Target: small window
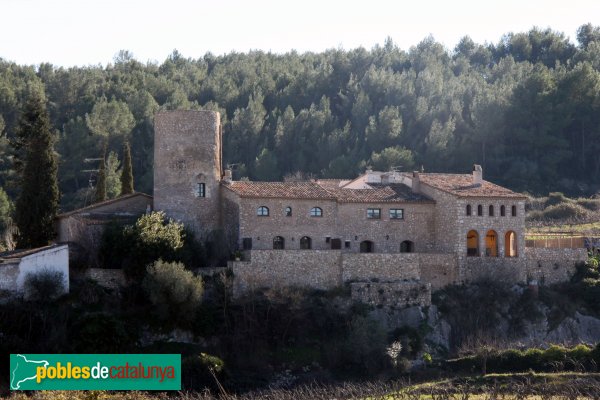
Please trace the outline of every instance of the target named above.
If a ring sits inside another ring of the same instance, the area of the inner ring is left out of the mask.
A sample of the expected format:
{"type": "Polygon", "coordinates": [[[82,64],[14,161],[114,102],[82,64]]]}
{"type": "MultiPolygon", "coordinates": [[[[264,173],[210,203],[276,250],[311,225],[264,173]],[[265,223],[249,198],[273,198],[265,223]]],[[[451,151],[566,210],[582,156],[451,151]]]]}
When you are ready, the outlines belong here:
{"type": "Polygon", "coordinates": [[[252,238],[243,238],[242,241],[243,250],[252,250],[252,238]]]}
{"type": "Polygon", "coordinates": [[[381,217],[381,209],[377,208],[368,208],[367,211],[367,218],[370,219],[380,219],[381,217]]]}
{"type": "Polygon", "coordinates": [[[479,216],[483,216],[483,209],[482,205],[478,205],[477,214],[479,216]]]}
{"type": "Polygon", "coordinates": [[[470,204],[466,206],[466,214],[467,216],[471,216],[472,214],[472,208],[470,204]]]}
{"type": "Polygon", "coordinates": [[[313,207],[310,211],[310,215],[313,217],[322,217],[323,213],[322,209],[319,207],[313,207]]]}
{"type": "Polygon", "coordinates": [[[206,192],[205,183],[198,183],[198,186],[197,197],[206,197],[206,192]]]}
{"type": "Polygon", "coordinates": [[[291,217],[292,215],[292,208],[288,206],[288,207],[285,208],[285,216],[287,217],[291,217]]]}
{"type": "Polygon", "coordinates": [[[412,241],[406,240],[400,243],[400,252],[403,253],[410,253],[414,252],[414,244],[412,241]]]}
{"type": "Polygon", "coordinates": [[[500,216],[505,216],[506,214],[506,209],[504,205],[501,205],[500,210],[500,216]]]}
{"type": "Polygon", "coordinates": [[[344,243],[344,247],[347,249],[349,249],[351,246],[351,241],[346,240],[344,243]]]}
{"type": "Polygon", "coordinates": [[[518,216],[517,215],[517,210],[516,205],[512,205],[511,210],[511,215],[514,217],[518,216]]]}
{"type": "Polygon", "coordinates": [[[489,207],[489,216],[494,216],[494,207],[495,206],[491,205],[489,207]]]}
{"type": "Polygon", "coordinates": [[[331,249],[333,250],[337,250],[341,249],[341,239],[337,238],[333,238],[332,240],[331,238],[331,249]]]}
{"type": "Polygon", "coordinates": [[[305,236],[300,239],[300,249],[311,249],[311,245],[312,241],[310,237],[305,236]]]}
{"type": "Polygon", "coordinates": [[[389,218],[392,219],[403,219],[403,209],[390,209],[389,212],[389,218]]]}
{"type": "Polygon", "coordinates": [[[359,248],[361,253],[373,253],[374,251],[374,243],[371,241],[362,241],[359,248]]]}
{"type": "Polygon", "coordinates": [[[260,206],[257,210],[257,216],[269,216],[269,208],[265,206],[260,206]]]}
{"type": "Polygon", "coordinates": [[[276,236],[273,240],[273,249],[277,250],[281,250],[285,249],[285,240],[284,238],[280,236],[276,236]]]}

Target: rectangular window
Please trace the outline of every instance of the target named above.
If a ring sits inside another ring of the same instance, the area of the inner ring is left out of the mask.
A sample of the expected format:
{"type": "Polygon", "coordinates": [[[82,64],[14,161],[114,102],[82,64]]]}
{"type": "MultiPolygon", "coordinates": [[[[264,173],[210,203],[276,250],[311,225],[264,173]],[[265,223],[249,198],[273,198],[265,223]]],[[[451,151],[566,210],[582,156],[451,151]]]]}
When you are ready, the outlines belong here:
{"type": "Polygon", "coordinates": [[[198,188],[197,197],[206,197],[206,194],[205,183],[198,183],[198,188]]]}
{"type": "Polygon", "coordinates": [[[368,208],[367,211],[367,218],[370,219],[380,219],[381,217],[381,209],[377,208],[368,208]]]}
{"type": "Polygon", "coordinates": [[[242,242],[243,248],[243,250],[252,250],[252,238],[243,238],[242,242]]]}
{"type": "Polygon", "coordinates": [[[351,246],[351,241],[346,240],[344,243],[344,247],[347,249],[349,249],[351,246]]]}
{"type": "Polygon", "coordinates": [[[390,209],[389,211],[389,215],[390,219],[403,219],[404,215],[403,214],[403,209],[390,209]]]}

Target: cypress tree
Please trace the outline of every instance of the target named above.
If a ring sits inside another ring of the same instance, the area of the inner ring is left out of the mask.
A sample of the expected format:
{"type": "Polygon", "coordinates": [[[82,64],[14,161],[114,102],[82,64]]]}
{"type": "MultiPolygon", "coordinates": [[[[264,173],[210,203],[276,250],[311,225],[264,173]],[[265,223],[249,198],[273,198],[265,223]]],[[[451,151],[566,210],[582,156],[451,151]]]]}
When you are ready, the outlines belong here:
{"type": "Polygon", "coordinates": [[[133,179],[132,164],[131,155],[129,142],[125,140],[123,147],[123,163],[121,179],[121,195],[125,195],[129,194],[134,193],[134,184],[133,179]]]}
{"type": "Polygon", "coordinates": [[[17,199],[15,211],[15,220],[18,230],[17,239],[17,246],[21,248],[45,246],[55,237],[54,221],[57,214],[59,201],[59,191],[57,181],[57,162],[53,147],[55,138],[52,132],[49,118],[42,95],[33,93],[26,103],[17,127],[19,135],[22,139],[23,161],[20,179],[20,193],[17,199]]]}
{"type": "Polygon", "coordinates": [[[106,146],[104,146],[104,150],[100,162],[96,187],[95,197],[95,201],[98,202],[105,201],[107,198],[107,193],[106,170],[106,163],[105,159],[106,155],[106,146]]]}

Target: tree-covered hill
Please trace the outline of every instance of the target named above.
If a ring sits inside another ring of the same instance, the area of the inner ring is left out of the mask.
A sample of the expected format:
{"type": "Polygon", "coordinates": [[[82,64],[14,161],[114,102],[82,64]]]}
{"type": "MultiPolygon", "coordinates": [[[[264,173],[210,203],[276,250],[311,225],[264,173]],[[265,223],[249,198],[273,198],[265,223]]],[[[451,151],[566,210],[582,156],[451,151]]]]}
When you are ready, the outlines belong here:
{"type": "Polygon", "coordinates": [[[14,138],[19,114],[32,86],[46,93],[51,122],[58,135],[59,179],[63,209],[81,206],[93,198],[87,189],[90,173],[81,171],[97,168],[97,163],[83,161],[104,155],[104,144],[114,153],[107,164],[107,176],[117,176],[124,140],[130,142],[136,191],[152,191],[153,117],[157,110],[183,108],[220,110],[224,122],[225,162],[237,165],[235,178],[245,176],[260,180],[276,180],[298,171],[315,176],[352,177],[368,165],[380,170],[395,167],[405,170],[467,172],[473,163],[483,164],[485,177],[517,190],[538,193],[552,191],[591,194],[600,186],[600,28],[589,24],[581,26],[574,44],[561,33],[534,28],[528,32],[506,34],[495,44],[478,44],[466,36],[450,51],[430,37],[408,50],[399,49],[390,39],[371,49],[334,49],[319,53],[272,54],[258,51],[217,56],[209,53],[199,59],[189,59],[174,51],[162,64],[137,62],[129,52],[121,51],[110,66],[60,68],[50,65],[23,66],[0,60],[0,183],[14,200],[16,192],[9,140],[14,138]]]}

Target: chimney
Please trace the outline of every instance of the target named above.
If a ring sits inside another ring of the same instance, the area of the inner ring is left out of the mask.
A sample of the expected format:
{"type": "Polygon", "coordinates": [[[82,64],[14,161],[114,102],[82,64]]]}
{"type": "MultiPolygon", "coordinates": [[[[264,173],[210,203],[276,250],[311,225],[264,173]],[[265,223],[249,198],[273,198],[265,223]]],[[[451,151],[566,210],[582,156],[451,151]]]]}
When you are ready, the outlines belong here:
{"type": "Polygon", "coordinates": [[[473,167],[473,174],[472,172],[473,178],[473,185],[479,186],[481,185],[483,180],[482,177],[482,167],[479,165],[475,164],[473,167]]]}
{"type": "Polygon", "coordinates": [[[229,168],[228,168],[224,170],[224,179],[223,177],[224,182],[228,183],[232,181],[232,170],[229,168]]]}
{"type": "Polygon", "coordinates": [[[419,193],[420,191],[420,181],[419,172],[417,171],[413,171],[411,188],[412,188],[413,193],[419,193]]]}

